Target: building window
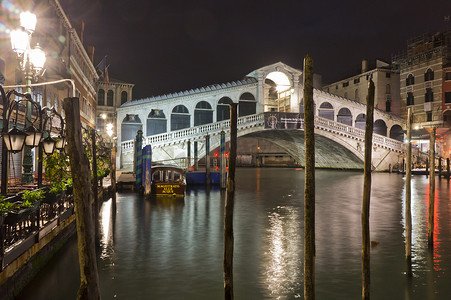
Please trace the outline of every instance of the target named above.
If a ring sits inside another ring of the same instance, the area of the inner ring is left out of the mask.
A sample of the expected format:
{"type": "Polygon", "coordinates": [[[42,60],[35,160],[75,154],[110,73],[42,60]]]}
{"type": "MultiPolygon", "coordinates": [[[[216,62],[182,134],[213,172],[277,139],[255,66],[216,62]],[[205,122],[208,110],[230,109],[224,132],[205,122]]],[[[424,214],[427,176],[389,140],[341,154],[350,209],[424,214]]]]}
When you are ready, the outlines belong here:
{"type": "Polygon", "coordinates": [[[432,69],[428,69],[424,75],[424,79],[425,81],[429,81],[434,79],[434,71],[433,73],[432,69]]]}
{"type": "Polygon", "coordinates": [[[412,92],[408,92],[410,93],[407,93],[407,106],[414,105],[414,97],[412,92]]]}
{"type": "Polygon", "coordinates": [[[335,89],[337,90],[338,89],[338,85],[336,85],[335,89]]]}
{"type": "Polygon", "coordinates": [[[432,111],[428,111],[427,113],[426,111],[426,120],[427,122],[431,122],[432,120],[432,111]]]}
{"type": "Polygon", "coordinates": [[[385,108],[386,112],[391,112],[391,101],[387,100],[386,103],[386,110],[385,108]]]}
{"type": "Polygon", "coordinates": [[[451,80],[451,72],[445,72],[444,77],[445,81],[451,80]]]}
{"type": "Polygon", "coordinates": [[[386,87],[386,94],[390,94],[391,92],[391,88],[390,84],[387,84],[386,87]]]}
{"type": "Polygon", "coordinates": [[[105,104],[105,91],[103,89],[99,89],[98,94],[98,105],[104,106],[105,104]]]}
{"type": "Polygon", "coordinates": [[[431,88],[427,88],[426,90],[425,97],[425,102],[433,102],[433,93],[431,88]]]}
{"type": "Polygon", "coordinates": [[[355,78],[354,80],[354,84],[356,84],[360,82],[360,78],[355,78]]]}
{"type": "Polygon", "coordinates": [[[114,106],[114,92],[111,90],[109,90],[107,94],[107,106],[114,106]]]}
{"type": "Polygon", "coordinates": [[[445,92],[445,103],[451,103],[451,92],[445,92]]]}
{"type": "Polygon", "coordinates": [[[355,91],[355,97],[354,95],[355,100],[359,100],[359,92],[357,88],[355,91]]]}
{"type": "Polygon", "coordinates": [[[406,79],[406,86],[413,85],[415,83],[414,76],[411,74],[410,73],[406,79]]]}
{"type": "Polygon", "coordinates": [[[342,86],[345,87],[349,86],[349,82],[343,82],[342,86]]]}
{"type": "Polygon", "coordinates": [[[387,72],[386,74],[385,72],[386,78],[390,78],[391,77],[391,73],[387,72]]]}
{"type": "Polygon", "coordinates": [[[121,105],[125,103],[126,101],[127,103],[127,100],[128,96],[126,91],[122,91],[121,94],[121,105]]]}

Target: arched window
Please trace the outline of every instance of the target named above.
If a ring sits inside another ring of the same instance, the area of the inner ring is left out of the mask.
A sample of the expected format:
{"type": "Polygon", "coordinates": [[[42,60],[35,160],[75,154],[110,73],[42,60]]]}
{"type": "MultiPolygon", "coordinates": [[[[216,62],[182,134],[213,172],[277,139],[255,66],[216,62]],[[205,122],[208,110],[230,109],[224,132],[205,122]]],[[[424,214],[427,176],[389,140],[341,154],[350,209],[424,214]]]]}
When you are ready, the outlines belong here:
{"type": "Polygon", "coordinates": [[[406,79],[406,86],[413,85],[415,82],[414,76],[411,74],[409,74],[406,79]]]}
{"type": "Polygon", "coordinates": [[[104,106],[105,104],[105,91],[103,89],[99,89],[98,94],[98,105],[104,106]]]}
{"type": "Polygon", "coordinates": [[[414,105],[414,96],[412,92],[408,92],[407,94],[406,105],[409,106],[414,105]]]}
{"type": "Polygon", "coordinates": [[[107,106],[114,106],[114,92],[111,90],[109,90],[107,94],[107,106]]]}
{"type": "Polygon", "coordinates": [[[351,111],[347,108],[341,108],[338,113],[337,118],[337,122],[348,125],[348,126],[352,126],[352,116],[351,111]]]}
{"type": "Polygon", "coordinates": [[[125,118],[123,120],[121,126],[121,141],[126,141],[135,139],[137,132],[141,127],[142,123],[138,115],[128,114],[127,114],[125,118]]]}
{"type": "Polygon", "coordinates": [[[387,128],[386,123],[381,119],[379,119],[374,122],[374,133],[384,136],[387,136],[387,128]]]}
{"type": "Polygon", "coordinates": [[[223,97],[218,101],[217,110],[216,108],[217,114],[217,122],[230,119],[230,104],[234,102],[228,97],[223,97]]]}
{"type": "Polygon", "coordinates": [[[426,90],[425,97],[425,102],[433,102],[433,92],[431,88],[427,88],[426,90]]]}
{"type": "Polygon", "coordinates": [[[434,74],[433,70],[429,68],[424,75],[424,81],[427,81],[434,80],[434,74]]]}
{"type": "Polygon", "coordinates": [[[128,95],[126,91],[122,91],[121,94],[121,105],[127,102],[128,95]]]}
{"type": "Polygon", "coordinates": [[[183,105],[178,105],[173,108],[171,115],[171,131],[182,129],[191,127],[190,126],[190,117],[188,109],[183,105]]]}
{"type": "Polygon", "coordinates": [[[149,136],[167,132],[167,120],[163,110],[156,109],[152,109],[148,116],[147,123],[147,135],[149,136]]]}
{"type": "Polygon", "coordinates": [[[246,92],[240,96],[239,100],[239,104],[238,108],[239,112],[239,117],[255,114],[256,112],[256,103],[254,95],[250,93],[246,92]]]}
{"type": "Polygon", "coordinates": [[[404,141],[404,133],[402,127],[399,125],[393,125],[390,130],[390,138],[395,139],[402,142],[404,141]]]}
{"type": "Polygon", "coordinates": [[[200,126],[198,125],[208,124],[213,122],[213,111],[210,104],[205,101],[201,101],[197,103],[194,113],[194,126],[200,126]]]}
{"type": "Polygon", "coordinates": [[[320,106],[318,110],[318,113],[319,117],[325,118],[330,120],[334,120],[334,109],[332,105],[328,102],[323,102],[320,106]]]}

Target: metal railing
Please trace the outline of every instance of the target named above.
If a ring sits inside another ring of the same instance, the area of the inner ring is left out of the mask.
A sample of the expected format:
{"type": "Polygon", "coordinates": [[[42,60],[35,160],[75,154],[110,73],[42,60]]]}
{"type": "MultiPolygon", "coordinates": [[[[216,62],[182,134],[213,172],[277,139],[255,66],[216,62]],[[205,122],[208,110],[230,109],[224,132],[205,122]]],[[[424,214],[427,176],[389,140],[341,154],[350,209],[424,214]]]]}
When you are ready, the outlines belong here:
{"type": "MultiPolygon", "coordinates": [[[[11,213],[1,218],[2,223],[0,226],[0,271],[4,268],[56,227],[58,225],[73,214],[74,210],[73,195],[62,194],[62,195],[55,195],[56,199],[51,199],[47,198],[36,203],[34,207],[24,209],[11,213]]],[[[20,197],[16,195],[6,201],[15,202],[20,197]]]]}

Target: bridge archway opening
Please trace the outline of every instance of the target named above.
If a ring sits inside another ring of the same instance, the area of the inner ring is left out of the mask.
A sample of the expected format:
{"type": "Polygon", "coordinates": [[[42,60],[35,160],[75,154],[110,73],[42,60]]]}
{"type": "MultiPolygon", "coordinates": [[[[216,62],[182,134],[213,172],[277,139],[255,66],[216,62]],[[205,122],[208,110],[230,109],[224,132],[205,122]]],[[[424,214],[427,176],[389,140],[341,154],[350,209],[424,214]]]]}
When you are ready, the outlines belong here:
{"type": "Polygon", "coordinates": [[[320,106],[318,110],[318,113],[319,117],[325,118],[333,121],[334,119],[334,109],[332,105],[328,102],[323,102],[320,106]]]}
{"type": "Polygon", "coordinates": [[[194,111],[194,126],[200,126],[198,125],[208,124],[213,122],[213,111],[211,105],[207,102],[205,101],[201,101],[197,103],[197,104],[194,111]]]}
{"type": "Polygon", "coordinates": [[[148,136],[167,132],[167,120],[163,110],[157,109],[152,109],[148,116],[147,121],[147,131],[146,131],[148,136]]]}
{"type": "Polygon", "coordinates": [[[217,110],[217,121],[229,120],[230,118],[230,109],[229,104],[233,103],[233,101],[228,97],[222,97],[218,102],[216,112],[217,110]]]}
{"type": "Polygon", "coordinates": [[[348,126],[352,126],[352,119],[353,119],[351,111],[347,108],[341,108],[338,113],[337,116],[337,122],[348,125],[348,126]]]}
{"type": "Polygon", "coordinates": [[[190,126],[190,115],[188,109],[183,105],[178,105],[173,108],[171,115],[171,131],[182,129],[191,127],[190,126]]]}
{"type": "Polygon", "coordinates": [[[355,127],[360,129],[365,130],[366,122],[366,115],[362,113],[357,116],[355,122],[355,127]]]}
{"type": "Polygon", "coordinates": [[[275,71],[268,74],[265,79],[265,93],[264,91],[265,99],[265,111],[281,111],[286,112],[291,111],[291,105],[292,85],[288,77],[285,73],[279,71],[275,71]]]}
{"type": "Polygon", "coordinates": [[[381,119],[379,119],[374,122],[374,127],[373,132],[380,135],[387,136],[387,127],[386,122],[381,119]]]}
{"type": "Polygon", "coordinates": [[[134,140],[137,132],[142,126],[142,122],[139,117],[138,115],[131,114],[127,114],[125,118],[123,120],[121,124],[121,141],[134,140]]]}
{"type": "Polygon", "coordinates": [[[239,116],[240,117],[248,115],[256,114],[256,100],[254,95],[248,92],[244,92],[246,93],[241,94],[239,100],[238,112],[239,116]]]}
{"type": "Polygon", "coordinates": [[[403,142],[404,140],[404,132],[401,126],[396,124],[392,126],[390,130],[390,135],[389,137],[396,140],[403,142]]]}

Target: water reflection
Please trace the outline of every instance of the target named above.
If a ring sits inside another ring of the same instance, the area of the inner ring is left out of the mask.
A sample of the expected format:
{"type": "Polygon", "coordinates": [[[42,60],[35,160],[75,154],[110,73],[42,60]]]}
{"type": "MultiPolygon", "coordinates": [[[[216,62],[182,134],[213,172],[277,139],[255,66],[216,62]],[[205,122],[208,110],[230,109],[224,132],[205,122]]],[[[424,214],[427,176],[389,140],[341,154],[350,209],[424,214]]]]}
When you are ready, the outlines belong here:
{"type": "Polygon", "coordinates": [[[269,214],[268,219],[269,225],[267,231],[267,241],[264,247],[264,269],[265,281],[269,294],[276,299],[289,299],[291,295],[298,299],[300,296],[297,291],[302,288],[302,272],[303,268],[301,252],[302,254],[303,245],[301,237],[302,233],[299,230],[298,218],[299,210],[293,207],[279,206],[269,214]]]}
{"type": "MultiPolygon", "coordinates": [[[[222,276],[224,196],[216,187],[206,191],[203,187],[188,188],[184,201],[146,200],[134,194],[118,194],[116,220],[108,217],[108,202],[102,209],[102,245],[99,262],[99,275],[103,299],[164,299],[211,300],[223,298],[223,280],[222,276]]],[[[237,299],[295,299],[303,296],[303,192],[304,172],[291,169],[249,169],[237,169],[234,220],[235,243],[234,264],[235,295],[237,299]]],[[[436,243],[432,252],[427,250],[428,181],[425,176],[413,176],[412,181],[412,248],[414,276],[409,281],[405,275],[404,214],[404,179],[401,175],[373,173],[370,223],[371,239],[379,242],[378,246],[371,248],[371,269],[372,299],[407,299],[411,300],[448,299],[451,292],[451,217],[449,182],[441,179],[437,185],[436,196],[436,243]]],[[[363,180],[362,172],[348,172],[316,170],[316,299],[359,299],[361,291],[361,227],[360,220],[363,180]]],[[[79,284],[76,241],[74,240],[35,280],[18,299],[57,299],[74,298],[79,284]]]]}
{"type": "Polygon", "coordinates": [[[100,231],[101,237],[100,244],[101,248],[100,259],[106,259],[107,257],[111,257],[114,251],[113,242],[113,226],[112,205],[112,200],[104,202],[101,208],[100,215],[100,221],[101,219],[100,226],[101,224],[100,231]]]}

